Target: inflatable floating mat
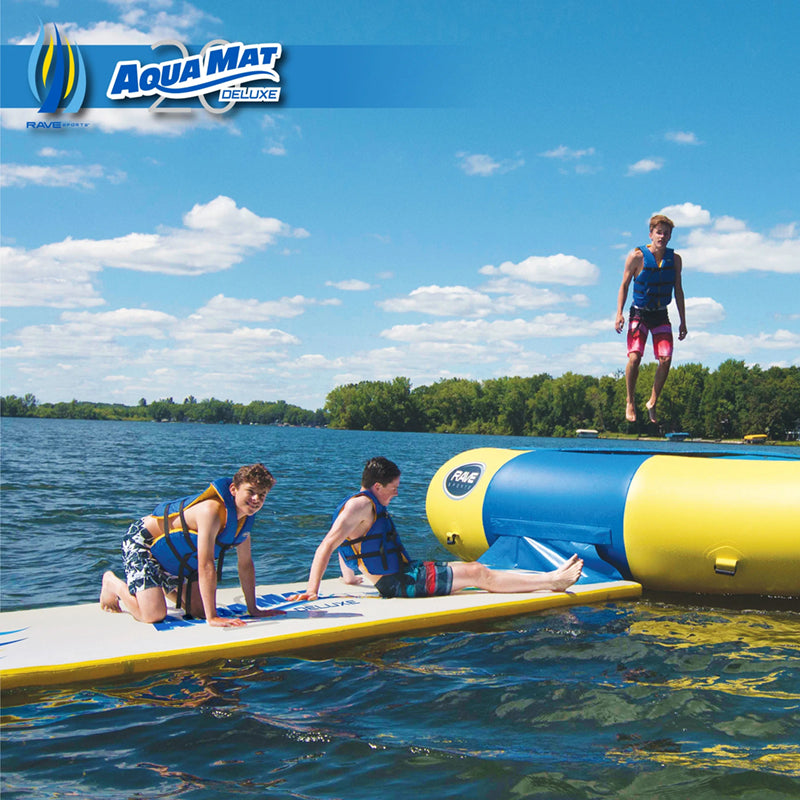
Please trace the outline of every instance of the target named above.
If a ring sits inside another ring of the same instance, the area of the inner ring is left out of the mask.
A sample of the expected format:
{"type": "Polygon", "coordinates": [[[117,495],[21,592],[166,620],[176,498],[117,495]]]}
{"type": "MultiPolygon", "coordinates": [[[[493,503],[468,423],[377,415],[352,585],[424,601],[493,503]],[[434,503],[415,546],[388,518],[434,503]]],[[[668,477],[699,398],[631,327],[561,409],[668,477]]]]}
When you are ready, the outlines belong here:
{"type": "Polygon", "coordinates": [[[95,681],[169,669],[194,666],[222,659],[309,652],[322,647],[400,633],[416,632],[478,621],[531,613],[546,609],[639,597],[642,586],[631,581],[613,581],[576,585],[567,591],[520,594],[492,594],[472,589],[445,597],[418,599],[382,599],[372,586],[347,586],[336,578],[322,582],[320,598],[316,601],[288,602],[285,597],[303,590],[305,585],[291,584],[257,587],[258,608],[271,610],[276,615],[265,618],[248,618],[239,587],[218,590],[220,615],[241,616],[248,622],[245,627],[213,628],[198,620],[187,620],[173,609],[164,622],[150,625],[137,622],[127,613],[114,614],[102,611],[98,603],[0,613],[0,684],[2,690],[95,681]]]}
{"type": "Polygon", "coordinates": [[[481,448],[462,452],[442,466],[430,482],[426,499],[427,520],[442,546],[462,560],[479,560],[492,568],[546,570],[575,552],[585,560],[580,583],[620,578],[638,581],[646,590],[704,594],[800,597],[800,458],[788,447],[785,455],[764,456],[753,453],[674,453],[588,449],[555,449],[521,450],[481,448]]]}

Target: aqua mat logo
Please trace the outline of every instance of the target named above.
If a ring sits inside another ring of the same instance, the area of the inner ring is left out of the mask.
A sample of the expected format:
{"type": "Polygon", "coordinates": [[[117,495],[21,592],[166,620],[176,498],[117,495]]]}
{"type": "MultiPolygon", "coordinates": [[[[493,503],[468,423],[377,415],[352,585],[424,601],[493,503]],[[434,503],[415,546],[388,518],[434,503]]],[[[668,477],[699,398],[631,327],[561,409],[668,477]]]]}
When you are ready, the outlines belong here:
{"type": "Polygon", "coordinates": [[[484,464],[477,462],[473,462],[456,467],[451,470],[444,479],[443,487],[446,494],[453,499],[460,499],[467,495],[474,489],[484,472],[486,468],[484,464]]]}
{"type": "Polygon", "coordinates": [[[151,111],[183,110],[172,107],[158,108],[165,100],[182,101],[197,98],[208,112],[218,114],[225,113],[240,102],[274,103],[280,100],[280,86],[242,86],[250,83],[268,81],[276,83],[281,80],[274,63],[282,56],[282,46],[278,43],[245,44],[241,42],[230,43],[224,40],[214,40],[206,44],[198,55],[192,56],[184,44],[177,41],[165,41],[152,45],[152,49],[170,46],[178,49],[181,54],[180,58],[143,65],[139,60],[121,61],[117,63],[106,93],[107,98],[115,101],[152,96],[156,98],[150,107],[151,111]],[[209,94],[225,106],[213,106],[207,99],[209,94]]]}
{"type": "Polygon", "coordinates": [[[62,36],[55,23],[46,23],[41,26],[28,63],[28,83],[33,94],[40,103],[39,113],[56,113],[64,103],[63,111],[74,114],[80,110],[86,96],[86,70],[79,48],[62,36]]]}

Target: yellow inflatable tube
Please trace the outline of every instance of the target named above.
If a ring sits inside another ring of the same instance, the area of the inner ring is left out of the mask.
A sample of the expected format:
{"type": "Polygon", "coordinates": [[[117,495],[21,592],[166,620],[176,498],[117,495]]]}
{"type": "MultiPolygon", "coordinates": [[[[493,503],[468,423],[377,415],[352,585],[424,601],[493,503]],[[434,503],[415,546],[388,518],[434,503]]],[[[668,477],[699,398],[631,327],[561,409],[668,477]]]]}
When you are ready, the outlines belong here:
{"type": "Polygon", "coordinates": [[[452,458],[439,469],[430,482],[425,506],[432,530],[444,547],[463,560],[479,560],[498,568],[546,569],[576,551],[584,559],[586,576],[632,579],[651,590],[719,594],[749,594],[800,597],[800,462],[799,458],[730,453],[675,453],[615,450],[563,449],[515,450],[477,447],[452,458]]]}

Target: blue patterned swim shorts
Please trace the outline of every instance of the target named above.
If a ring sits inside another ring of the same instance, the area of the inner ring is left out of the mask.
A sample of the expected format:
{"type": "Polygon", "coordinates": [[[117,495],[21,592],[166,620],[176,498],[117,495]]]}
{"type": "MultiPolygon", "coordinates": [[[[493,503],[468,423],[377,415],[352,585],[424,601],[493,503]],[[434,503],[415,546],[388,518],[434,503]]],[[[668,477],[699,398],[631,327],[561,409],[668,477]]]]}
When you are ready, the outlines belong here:
{"type": "Polygon", "coordinates": [[[452,568],[445,562],[426,562],[412,562],[405,571],[382,576],[375,585],[382,597],[390,598],[395,597],[401,597],[406,598],[440,596],[451,594],[453,579],[452,568]]]}
{"type": "Polygon", "coordinates": [[[144,521],[140,519],[132,523],[122,541],[123,563],[129,592],[133,595],[146,589],[160,587],[168,594],[178,589],[178,578],[166,572],[157,560],[152,557],[146,543],[147,532],[144,526],[144,521]]]}

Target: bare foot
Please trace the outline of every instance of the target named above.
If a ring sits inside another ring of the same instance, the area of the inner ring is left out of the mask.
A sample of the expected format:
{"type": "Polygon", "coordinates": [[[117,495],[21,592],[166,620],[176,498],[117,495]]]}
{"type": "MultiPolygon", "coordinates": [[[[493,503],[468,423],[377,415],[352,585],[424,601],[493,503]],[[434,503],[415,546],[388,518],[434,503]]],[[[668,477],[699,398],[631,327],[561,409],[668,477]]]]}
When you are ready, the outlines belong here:
{"type": "Polygon", "coordinates": [[[568,561],[556,570],[551,573],[553,585],[553,591],[563,591],[573,584],[580,578],[583,565],[583,561],[576,556],[578,555],[573,555],[568,561]]]}
{"type": "Polygon", "coordinates": [[[113,582],[119,580],[112,571],[108,571],[103,574],[102,586],[99,601],[102,610],[113,613],[121,613],[119,598],[113,587],[113,582]]]}
{"type": "Polygon", "coordinates": [[[633,403],[627,401],[626,406],[626,420],[630,422],[635,422],[637,417],[635,407],[633,403]]]}
{"type": "Polygon", "coordinates": [[[651,423],[658,424],[655,407],[655,402],[651,401],[647,401],[646,405],[651,423]]]}

